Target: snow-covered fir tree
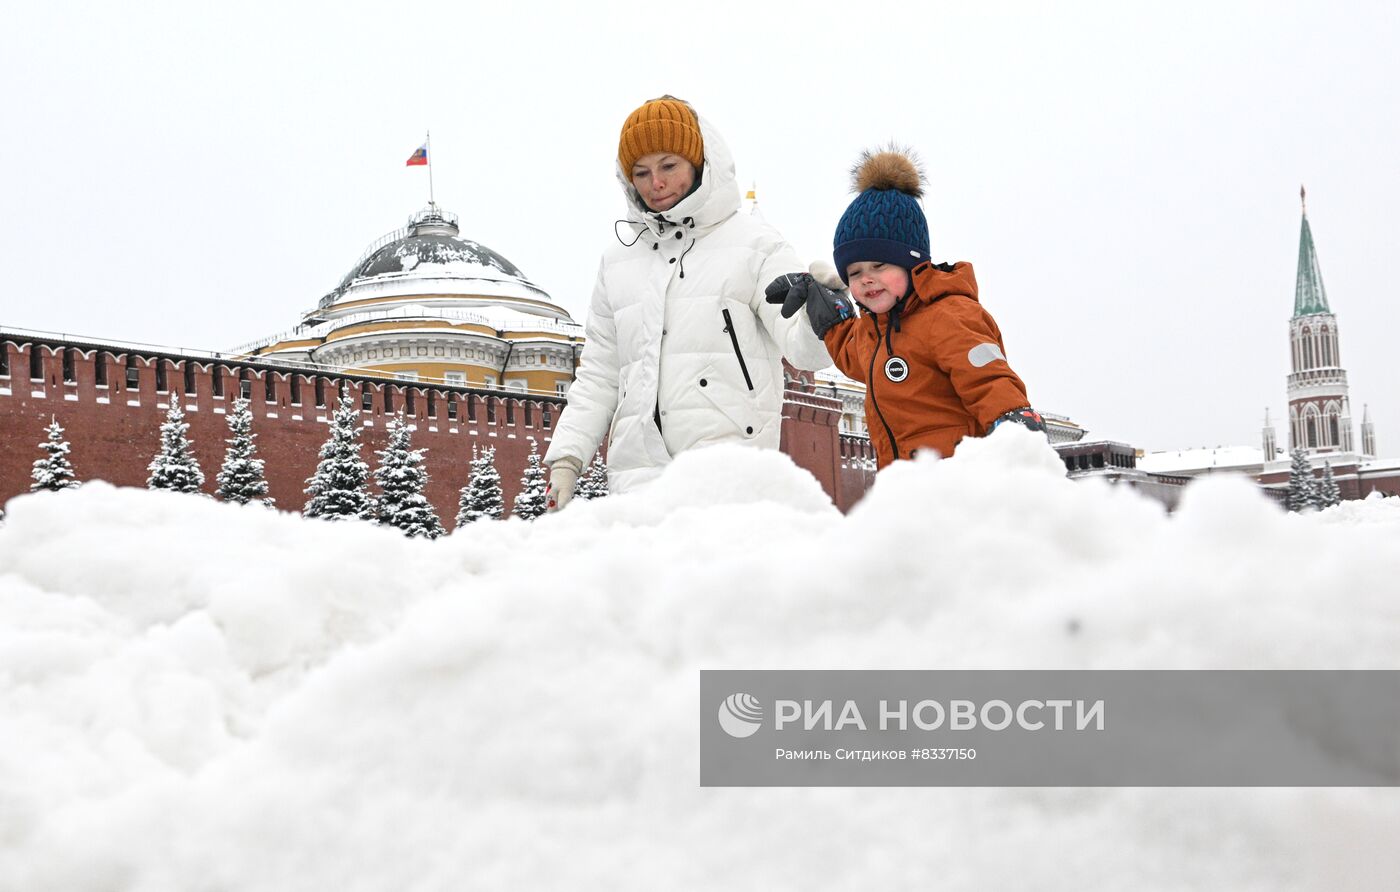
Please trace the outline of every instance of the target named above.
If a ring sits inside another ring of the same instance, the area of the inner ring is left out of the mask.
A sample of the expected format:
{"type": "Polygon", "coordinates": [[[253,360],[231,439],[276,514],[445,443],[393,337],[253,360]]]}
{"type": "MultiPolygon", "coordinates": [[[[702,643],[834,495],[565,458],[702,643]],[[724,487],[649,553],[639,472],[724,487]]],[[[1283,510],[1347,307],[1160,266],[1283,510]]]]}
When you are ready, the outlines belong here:
{"type": "Polygon", "coordinates": [[[148,488],[190,493],[199,493],[205,478],[194,456],[192,445],[187,436],[188,424],[184,419],[184,413],[179,396],[172,392],[165,422],[161,426],[161,447],[149,465],[150,476],[147,482],[148,488]]]}
{"type": "Polygon", "coordinates": [[[251,432],[252,417],[249,399],[239,398],[234,403],[232,412],[227,416],[227,423],[232,436],[226,440],[227,447],[222,467],[217,476],[218,496],[225,501],[241,504],[260,499],[270,506],[274,500],[267,497],[268,487],[264,475],[264,460],[256,458],[255,435],[251,432]]]}
{"type": "Polygon", "coordinates": [[[1286,502],[1287,511],[1296,512],[1318,507],[1318,492],[1306,450],[1300,447],[1293,450],[1291,454],[1292,458],[1286,502]]]}
{"type": "Polygon", "coordinates": [[[1329,462],[1325,463],[1323,476],[1317,488],[1318,506],[1323,509],[1338,505],[1342,501],[1339,487],[1336,482],[1329,462]]]}
{"type": "Polygon", "coordinates": [[[462,488],[456,524],[457,529],[481,519],[501,519],[504,513],[504,499],[500,476],[494,464],[495,448],[483,449],[478,455],[474,447],[469,484],[462,488]]]}
{"type": "Polygon", "coordinates": [[[74,470],[68,457],[71,447],[64,437],[64,429],[51,416],[51,424],[46,429],[47,439],[38,446],[48,454],[33,463],[31,492],[44,490],[55,491],[79,487],[74,470]]]}
{"type": "Polygon", "coordinates": [[[574,497],[589,500],[606,497],[608,493],[608,479],[606,466],[600,453],[596,455],[576,485],[574,497]]]}
{"type": "Polygon", "coordinates": [[[425,450],[411,448],[411,429],[400,416],[391,420],[388,425],[389,441],[385,449],[378,452],[380,462],[373,475],[381,493],[376,502],[376,515],[379,523],[401,529],[409,537],[421,536],[432,539],[445,535],[445,531],[435,510],[424,494],[428,478],[423,457],[425,450]]]}
{"type": "Polygon", "coordinates": [[[516,516],[526,520],[532,520],[545,513],[547,507],[546,498],[546,473],[534,440],[531,438],[531,448],[524,473],[521,479],[521,491],[515,496],[512,513],[516,516]]]}
{"type": "Polygon", "coordinates": [[[304,492],[310,497],[304,506],[303,516],[335,520],[354,518],[372,520],[374,505],[367,488],[370,467],[360,458],[359,436],[361,432],[359,411],[348,392],[342,395],[332,418],[329,437],[320,450],[318,465],[304,492]]]}

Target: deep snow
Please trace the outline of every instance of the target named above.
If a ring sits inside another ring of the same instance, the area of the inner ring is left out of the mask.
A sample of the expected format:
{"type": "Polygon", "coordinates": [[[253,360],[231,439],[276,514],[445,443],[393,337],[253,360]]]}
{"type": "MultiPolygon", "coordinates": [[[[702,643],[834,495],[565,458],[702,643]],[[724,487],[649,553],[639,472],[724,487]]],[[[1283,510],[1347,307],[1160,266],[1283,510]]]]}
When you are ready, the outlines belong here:
{"type": "Polygon", "coordinates": [[[1010,428],[944,462],[922,459],[885,470],[864,503],[842,518],[812,479],[781,454],[723,447],[683,455],[647,492],[583,502],[536,521],[481,522],[436,543],[357,523],[332,524],[189,496],[97,485],[12,499],[0,538],[0,890],[87,890],[614,888],[1376,888],[1399,876],[1400,791],[1357,789],[703,789],[698,786],[697,674],[701,668],[1400,668],[1400,499],[1349,503],[1320,515],[1286,516],[1243,481],[1214,477],[1193,485],[1177,514],[1100,481],[1071,482],[1043,440],[1010,428]]]}

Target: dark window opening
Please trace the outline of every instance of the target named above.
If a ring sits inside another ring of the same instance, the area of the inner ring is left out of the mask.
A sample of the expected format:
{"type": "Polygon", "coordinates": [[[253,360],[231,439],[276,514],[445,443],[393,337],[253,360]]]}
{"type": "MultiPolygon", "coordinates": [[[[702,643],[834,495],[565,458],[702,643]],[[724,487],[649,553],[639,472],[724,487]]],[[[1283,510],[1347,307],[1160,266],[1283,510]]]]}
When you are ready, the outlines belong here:
{"type": "Polygon", "coordinates": [[[72,348],[63,349],[62,366],[63,379],[65,383],[76,383],[76,379],[73,355],[74,352],[72,348]]]}
{"type": "Polygon", "coordinates": [[[1066,457],[1064,460],[1067,470],[1072,472],[1076,469],[1074,457],[1066,457]]]}
{"type": "Polygon", "coordinates": [[[1339,432],[1339,421],[1336,415],[1329,416],[1331,439],[1332,445],[1340,447],[1341,444],[1339,432]]]}
{"type": "Polygon", "coordinates": [[[491,424],[496,424],[496,414],[497,400],[488,397],[486,400],[487,422],[491,424]]]}
{"type": "Polygon", "coordinates": [[[326,407],[325,396],[325,382],[323,378],[317,377],[315,383],[315,406],[321,408],[326,407]]]}
{"type": "Polygon", "coordinates": [[[512,399],[505,400],[506,416],[506,423],[512,426],[515,422],[515,413],[516,401],[512,399]]]}
{"type": "Polygon", "coordinates": [[[524,423],[527,428],[533,425],[533,404],[528,401],[524,403],[524,423]]]}
{"type": "Polygon", "coordinates": [[[383,387],[383,408],[385,413],[393,413],[393,399],[394,387],[391,385],[383,387]]]}
{"type": "Polygon", "coordinates": [[[276,388],[276,378],[275,374],[269,371],[264,374],[264,380],[265,384],[264,391],[264,399],[266,403],[275,405],[277,401],[276,388]]]}
{"type": "Polygon", "coordinates": [[[1095,454],[1092,459],[1093,467],[1097,469],[1100,469],[1104,467],[1104,458],[1102,454],[1095,454]]]}
{"type": "Polygon", "coordinates": [[[156,388],[157,392],[162,393],[166,392],[168,388],[166,361],[162,359],[157,359],[155,364],[156,376],[156,388]]]}
{"type": "Polygon", "coordinates": [[[139,389],[139,373],[134,356],[128,356],[125,368],[125,379],[127,388],[133,390],[139,389]]]}
{"type": "Polygon", "coordinates": [[[108,359],[107,354],[100,352],[96,352],[94,360],[95,383],[100,386],[106,386],[108,382],[107,379],[107,365],[108,359]]]}
{"type": "Polygon", "coordinates": [[[292,405],[301,405],[301,386],[302,380],[300,375],[293,374],[290,379],[289,383],[290,391],[290,400],[292,405]]]}
{"type": "Polygon", "coordinates": [[[476,395],[469,394],[466,401],[467,407],[467,416],[470,421],[475,421],[476,417],[476,395]]]}
{"type": "Polygon", "coordinates": [[[366,387],[362,393],[362,398],[361,402],[363,411],[370,411],[373,407],[373,396],[371,390],[366,387]]]}
{"type": "Polygon", "coordinates": [[[541,420],[542,428],[547,430],[551,428],[552,424],[552,413],[550,404],[546,403],[541,406],[541,420]]]}
{"type": "Polygon", "coordinates": [[[406,413],[410,416],[414,416],[416,411],[415,389],[409,388],[405,390],[405,405],[406,413]]]}
{"type": "Polygon", "coordinates": [[[194,363],[187,360],[184,366],[184,392],[188,395],[192,395],[196,393],[196,385],[195,368],[194,363]]]}
{"type": "Polygon", "coordinates": [[[436,393],[430,391],[427,395],[427,416],[431,418],[436,418],[436,393]]]}
{"type": "Polygon", "coordinates": [[[447,413],[449,420],[456,421],[458,417],[457,401],[452,397],[448,395],[447,400],[447,413]]]}
{"type": "Polygon", "coordinates": [[[0,376],[9,376],[8,347],[0,342],[0,376]]]}
{"type": "Polygon", "coordinates": [[[225,370],[222,366],[217,366],[213,369],[212,376],[212,392],[214,396],[222,398],[224,395],[224,386],[223,382],[225,370]]]}
{"type": "Polygon", "coordinates": [[[30,378],[33,380],[42,380],[43,376],[43,366],[41,348],[37,345],[32,345],[30,355],[30,378]]]}
{"type": "Polygon", "coordinates": [[[338,398],[343,398],[346,394],[346,382],[344,379],[340,379],[337,384],[337,390],[338,398]]]}
{"type": "Polygon", "coordinates": [[[1307,439],[1306,446],[1310,448],[1314,448],[1318,446],[1318,435],[1316,421],[1316,417],[1308,417],[1306,423],[1306,437],[1307,439]]]}

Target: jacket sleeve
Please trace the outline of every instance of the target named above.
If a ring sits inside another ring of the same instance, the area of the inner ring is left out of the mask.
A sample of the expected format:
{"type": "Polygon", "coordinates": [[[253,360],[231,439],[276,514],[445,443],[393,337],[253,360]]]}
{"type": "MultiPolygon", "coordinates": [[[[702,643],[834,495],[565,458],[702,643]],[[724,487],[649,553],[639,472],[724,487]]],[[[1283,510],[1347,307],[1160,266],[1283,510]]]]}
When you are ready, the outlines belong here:
{"type": "Polygon", "coordinates": [[[824,341],[833,363],[846,376],[863,384],[867,383],[867,367],[862,359],[858,347],[861,339],[855,334],[860,317],[855,317],[838,323],[830,328],[824,336],[824,341]]]}
{"type": "Polygon", "coordinates": [[[778,276],[787,273],[805,272],[805,266],[789,244],[779,238],[766,255],[760,267],[755,289],[749,303],[762,325],[787,361],[797,369],[818,370],[830,366],[832,361],[825,347],[812,331],[805,312],[799,312],[787,320],[781,317],[781,304],[768,304],[765,294],[766,287],[778,276]]]}
{"type": "Polygon", "coordinates": [[[958,395],[968,410],[984,428],[1006,411],[1031,405],[1024,384],[1005,359],[1000,332],[994,320],[975,300],[954,294],[938,302],[933,308],[939,314],[932,329],[935,362],[948,375],[958,395]]]}
{"type": "Polygon", "coordinates": [[[546,466],[565,458],[573,458],[582,467],[588,463],[607,433],[618,403],[619,364],[616,346],[616,330],[610,302],[604,285],[603,270],[600,266],[585,326],[585,343],[576,377],[568,392],[566,407],[560,417],[544,459],[546,466]]]}

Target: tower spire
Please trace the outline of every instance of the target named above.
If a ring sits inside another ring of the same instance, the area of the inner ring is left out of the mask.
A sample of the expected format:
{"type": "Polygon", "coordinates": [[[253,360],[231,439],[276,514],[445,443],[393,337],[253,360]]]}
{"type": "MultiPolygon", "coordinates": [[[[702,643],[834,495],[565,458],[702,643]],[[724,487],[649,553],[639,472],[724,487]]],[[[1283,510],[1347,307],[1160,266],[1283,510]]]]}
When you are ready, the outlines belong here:
{"type": "Polygon", "coordinates": [[[1313,238],[1306,212],[1306,189],[1299,187],[1303,208],[1295,297],[1294,317],[1331,312],[1328,303],[1313,238]]]}

